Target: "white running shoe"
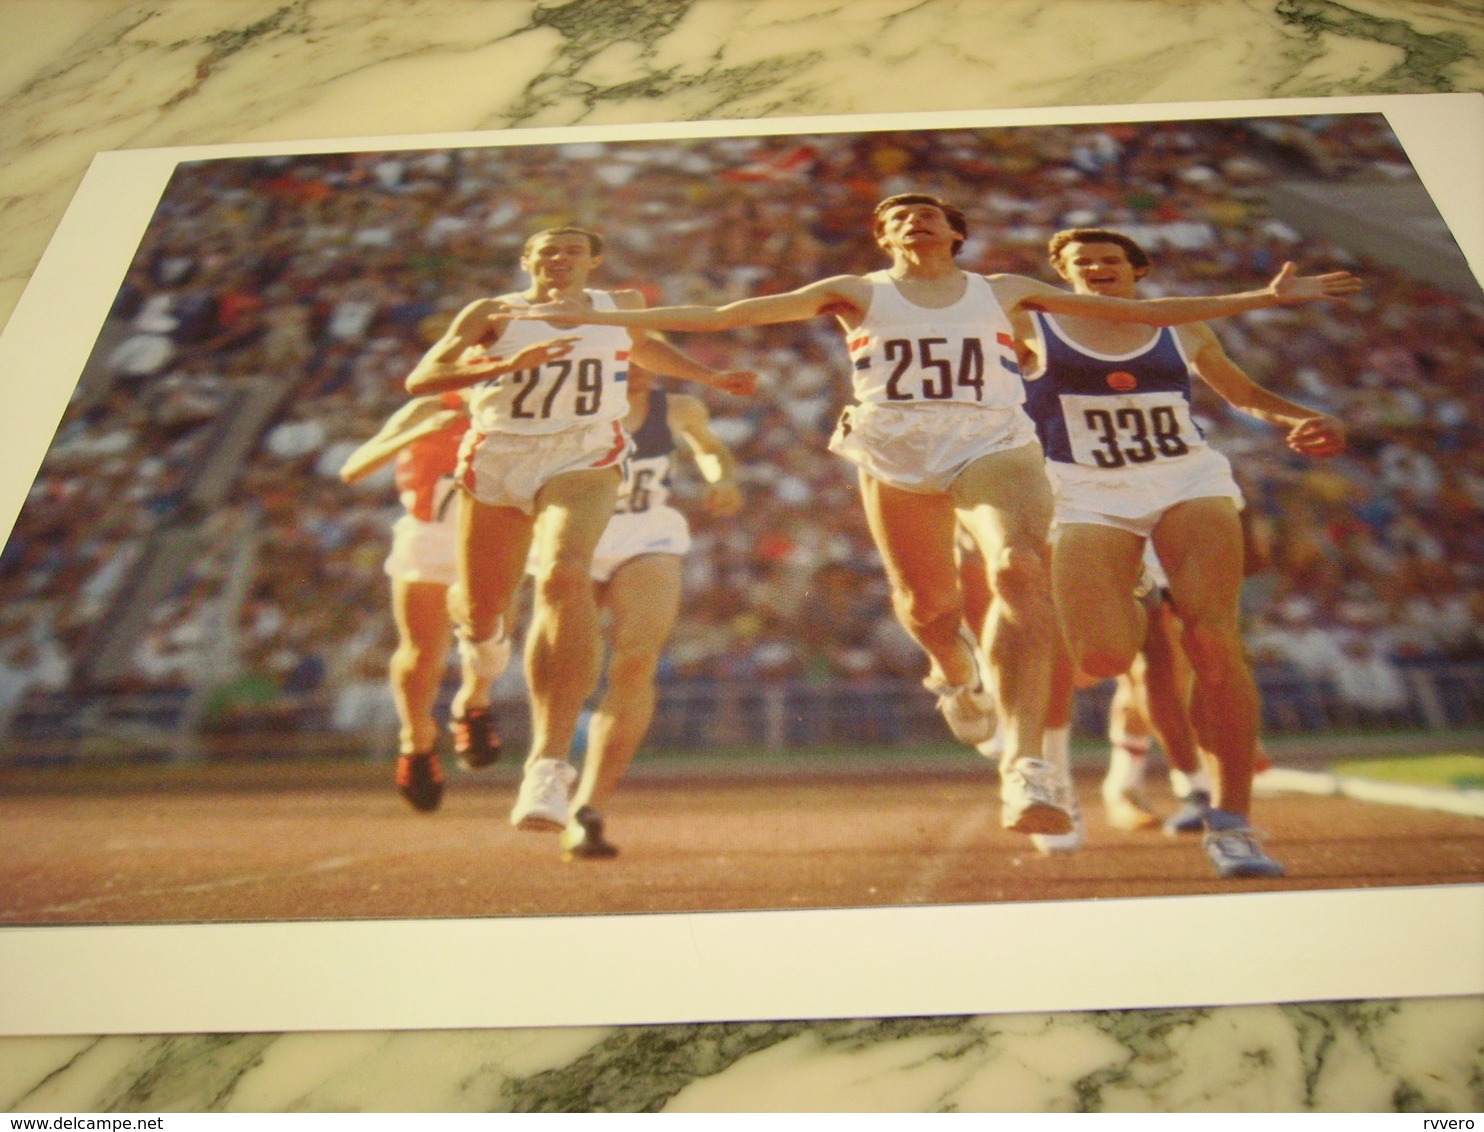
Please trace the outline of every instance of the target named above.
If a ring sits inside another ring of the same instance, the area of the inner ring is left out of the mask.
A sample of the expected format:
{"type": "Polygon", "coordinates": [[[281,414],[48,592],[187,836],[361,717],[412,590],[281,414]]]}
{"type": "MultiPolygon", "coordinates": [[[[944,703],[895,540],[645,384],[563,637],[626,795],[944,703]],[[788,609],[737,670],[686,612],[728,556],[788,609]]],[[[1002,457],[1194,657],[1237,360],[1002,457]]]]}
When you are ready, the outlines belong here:
{"type": "Polygon", "coordinates": [[[993,697],[983,684],[978,645],[967,631],[961,629],[960,636],[968,649],[974,671],[973,678],[969,683],[955,687],[949,685],[939,676],[931,675],[924,680],[924,686],[937,696],[937,709],[943,716],[953,734],[960,742],[976,748],[993,738],[997,725],[996,705],[993,697]]]}
{"type": "Polygon", "coordinates": [[[512,657],[513,645],[510,636],[503,631],[503,618],[492,635],[483,641],[476,642],[469,639],[461,627],[456,633],[457,649],[461,662],[476,678],[491,683],[499,679],[506,670],[512,657]]]}
{"type": "Polygon", "coordinates": [[[1129,832],[1153,828],[1160,822],[1147,798],[1143,782],[1147,762],[1148,740],[1126,736],[1111,743],[1108,767],[1101,785],[1101,795],[1107,822],[1113,828],[1129,832]]]}
{"type": "Polygon", "coordinates": [[[1033,833],[1030,838],[1034,847],[1044,855],[1066,854],[1078,851],[1084,846],[1085,840],[1083,824],[1073,784],[1068,776],[1062,775],[1059,782],[1060,804],[1072,819],[1072,831],[1062,834],[1051,834],[1033,833]]]}
{"type": "Polygon", "coordinates": [[[1065,774],[1053,764],[1041,759],[1021,759],[1011,765],[1001,765],[1002,826],[1012,831],[1029,834],[1063,835],[1074,832],[1075,823],[1063,800],[1070,795],[1070,786],[1064,786],[1065,774]]]}
{"type": "Polygon", "coordinates": [[[517,800],[510,814],[511,824],[522,831],[561,832],[570,824],[570,816],[569,792],[577,777],[576,769],[566,762],[554,759],[542,758],[535,760],[526,767],[517,800]]]}
{"type": "Polygon", "coordinates": [[[1106,819],[1111,827],[1126,832],[1133,832],[1153,828],[1159,825],[1159,818],[1153,811],[1142,789],[1138,787],[1121,787],[1105,780],[1102,790],[1102,795],[1106,819]]]}

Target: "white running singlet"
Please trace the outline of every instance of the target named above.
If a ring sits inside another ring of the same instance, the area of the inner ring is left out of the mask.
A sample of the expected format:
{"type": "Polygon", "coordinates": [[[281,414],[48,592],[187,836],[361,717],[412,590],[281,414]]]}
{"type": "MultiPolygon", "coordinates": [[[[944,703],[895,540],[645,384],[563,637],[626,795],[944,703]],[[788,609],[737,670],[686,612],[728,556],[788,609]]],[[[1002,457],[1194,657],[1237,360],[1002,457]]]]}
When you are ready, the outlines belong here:
{"type": "MultiPolygon", "coordinates": [[[[511,320],[491,352],[508,357],[527,346],[562,337],[575,337],[579,339],[570,355],[527,370],[513,372],[472,387],[468,399],[474,429],[482,434],[503,433],[542,435],[623,418],[628,413],[627,375],[632,338],[624,327],[594,326],[561,327],[538,321],[511,320]]],[[[613,310],[617,307],[609,292],[587,290],[596,310],[613,310]]]]}
{"type": "Polygon", "coordinates": [[[887,270],[864,275],[872,288],[872,299],[861,324],[846,334],[853,367],[853,389],[858,402],[894,405],[961,403],[988,408],[1009,408],[1019,405],[1025,398],[1009,320],[984,276],[968,272],[964,296],[947,308],[924,308],[905,299],[887,270]]]}

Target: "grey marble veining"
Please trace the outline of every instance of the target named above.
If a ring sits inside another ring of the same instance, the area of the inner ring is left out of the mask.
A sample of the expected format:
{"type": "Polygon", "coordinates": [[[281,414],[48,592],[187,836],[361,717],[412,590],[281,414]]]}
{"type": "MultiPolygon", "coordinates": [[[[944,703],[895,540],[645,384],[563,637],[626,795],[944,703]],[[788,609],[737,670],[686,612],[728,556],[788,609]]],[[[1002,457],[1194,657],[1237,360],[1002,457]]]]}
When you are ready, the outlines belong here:
{"type": "MultiPolygon", "coordinates": [[[[645,3],[430,0],[402,5],[324,0],[162,1],[14,0],[0,8],[0,123],[0,319],[9,315],[94,151],[114,148],[515,127],[793,115],[1484,89],[1484,11],[1467,0],[872,0],[649,0],[645,3]]],[[[454,1032],[0,1038],[0,1107],[11,1111],[700,1110],[763,1108],[928,1111],[1329,1110],[1469,1111],[1484,1108],[1484,1001],[1475,998],[1051,1015],[454,1032]]]]}
{"type": "Polygon", "coordinates": [[[503,1031],[14,1039],[1,1044],[0,1105],[11,1111],[456,1111],[475,1112],[811,1110],[1136,1112],[1141,1111],[1475,1111],[1483,1102],[1484,1014],[1471,999],[1085,1013],[1081,1014],[626,1027],[610,1030],[503,1031]]]}

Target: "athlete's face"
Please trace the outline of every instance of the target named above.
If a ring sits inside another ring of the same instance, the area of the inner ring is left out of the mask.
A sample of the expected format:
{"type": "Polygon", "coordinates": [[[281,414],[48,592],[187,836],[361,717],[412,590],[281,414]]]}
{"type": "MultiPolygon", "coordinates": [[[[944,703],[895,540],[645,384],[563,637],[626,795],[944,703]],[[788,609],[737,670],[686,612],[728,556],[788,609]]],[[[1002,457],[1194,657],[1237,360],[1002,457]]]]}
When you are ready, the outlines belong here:
{"type": "Polygon", "coordinates": [[[930,245],[941,245],[951,248],[954,242],[962,238],[954,229],[942,209],[930,204],[914,203],[894,206],[879,217],[877,242],[885,251],[922,249],[930,245]]]}
{"type": "Polygon", "coordinates": [[[1116,243],[1074,241],[1067,244],[1059,251],[1055,265],[1058,272],[1073,285],[1078,293],[1106,295],[1116,297],[1134,297],[1137,282],[1146,270],[1135,268],[1130,262],[1125,248],[1116,243]]]}
{"type": "Polygon", "coordinates": [[[593,255],[588,237],[578,234],[559,234],[538,237],[522,255],[521,264],[537,287],[561,289],[584,286],[588,277],[601,261],[601,256],[593,255]]]}

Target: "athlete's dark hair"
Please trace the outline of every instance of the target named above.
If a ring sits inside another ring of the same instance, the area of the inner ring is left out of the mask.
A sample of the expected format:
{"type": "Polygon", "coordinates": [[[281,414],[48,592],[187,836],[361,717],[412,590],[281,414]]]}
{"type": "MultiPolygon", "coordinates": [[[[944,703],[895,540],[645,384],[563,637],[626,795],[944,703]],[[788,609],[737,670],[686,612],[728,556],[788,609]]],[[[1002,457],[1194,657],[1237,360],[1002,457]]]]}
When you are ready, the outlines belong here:
{"type": "Polygon", "coordinates": [[[579,235],[585,237],[588,241],[591,254],[596,257],[602,255],[604,250],[604,241],[602,236],[591,230],[576,226],[560,226],[539,231],[533,234],[528,238],[523,247],[523,254],[528,253],[533,244],[539,239],[545,237],[565,235],[579,235]]]}
{"type": "Polygon", "coordinates": [[[1056,232],[1048,242],[1048,254],[1053,267],[1057,265],[1060,253],[1069,244],[1075,242],[1090,243],[1095,242],[1116,244],[1124,249],[1131,265],[1138,271],[1148,271],[1153,265],[1152,258],[1134,239],[1120,232],[1097,228],[1076,228],[1056,232]]]}
{"type": "Polygon", "coordinates": [[[942,211],[950,226],[961,237],[953,243],[951,250],[955,255],[962,249],[967,235],[967,224],[965,215],[962,210],[930,194],[918,193],[904,193],[885,198],[875,206],[872,216],[872,233],[878,240],[884,227],[885,212],[895,207],[914,204],[932,205],[942,211]]]}

